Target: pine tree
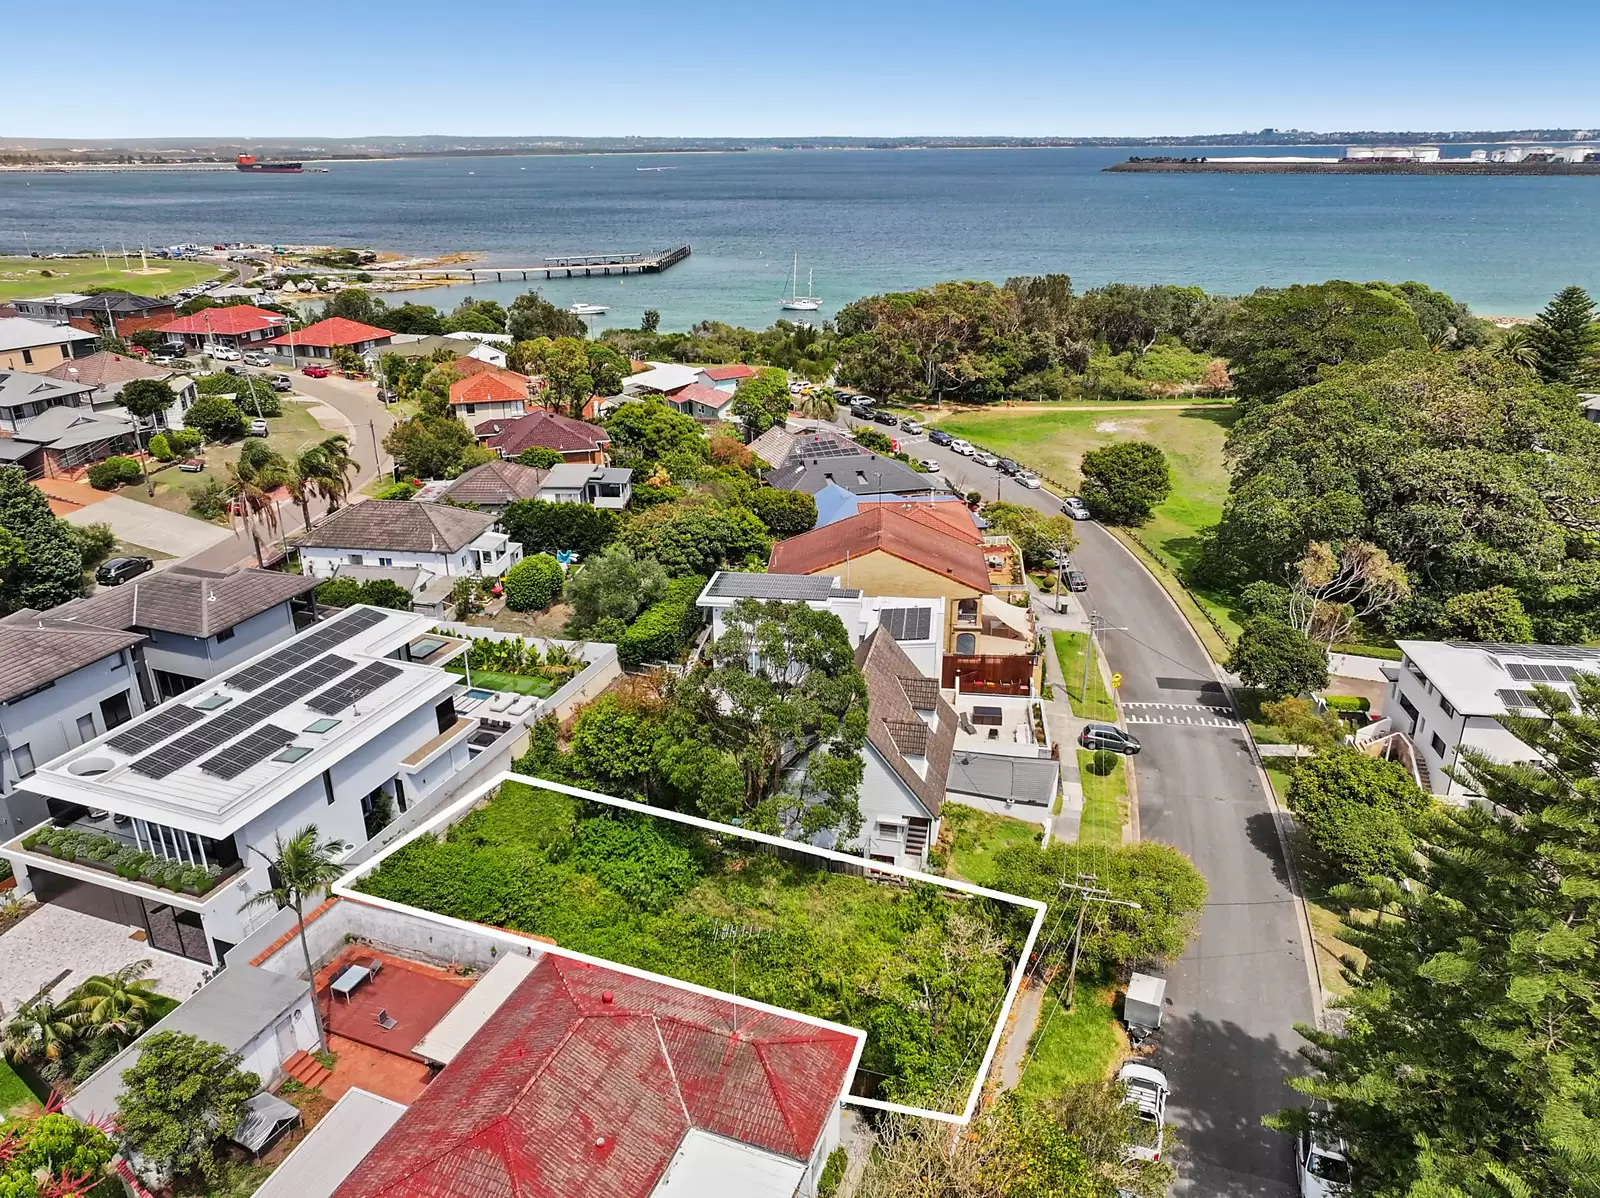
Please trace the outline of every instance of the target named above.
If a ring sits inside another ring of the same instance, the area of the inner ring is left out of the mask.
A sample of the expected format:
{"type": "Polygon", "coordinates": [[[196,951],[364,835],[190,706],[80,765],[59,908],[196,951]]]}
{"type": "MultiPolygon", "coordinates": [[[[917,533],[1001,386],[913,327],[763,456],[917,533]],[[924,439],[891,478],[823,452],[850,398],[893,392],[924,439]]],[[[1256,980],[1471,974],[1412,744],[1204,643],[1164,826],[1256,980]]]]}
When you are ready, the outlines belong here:
{"type": "Polygon", "coordinates": [[[1304,1028],[1316,1074],[1291,1083],[1321,1103],[1314,1113],[1285,1113],[1279,1124],[1291,1129],[1311,1122],[1350,1145],[1358,1195],[1509,1197],[1600,1194],[1600,824],[1600,678],[1579,675],[1576,705],[1541,687],[1539,704],[1549,719],[1506,718],[1510,730],[1541,753],[1538,764],[1504,764],[1473,756],[1465,774],[1492,805],[1450,811],[1427,819],[1409,881],[1394,876],[1337,892],[1368,917],[1349,919],[1346,937],[1369,957],[1364,967],[1345,966],[1354,991],[1340,1002],[1347,1019],[1340,1035],[1304,1028]]]}
{"type": "Polygon", "coordinates": [[[1600,326],[1596,325],[1596,305],[1587,292],[1579,286],[1569,286],[1556,295],[1539,315],[1531,330],[1530,338],[1533,346],[1536,370],[1545,381],[1580,386],[1590,385],[1600,379],[1600,326]]]}

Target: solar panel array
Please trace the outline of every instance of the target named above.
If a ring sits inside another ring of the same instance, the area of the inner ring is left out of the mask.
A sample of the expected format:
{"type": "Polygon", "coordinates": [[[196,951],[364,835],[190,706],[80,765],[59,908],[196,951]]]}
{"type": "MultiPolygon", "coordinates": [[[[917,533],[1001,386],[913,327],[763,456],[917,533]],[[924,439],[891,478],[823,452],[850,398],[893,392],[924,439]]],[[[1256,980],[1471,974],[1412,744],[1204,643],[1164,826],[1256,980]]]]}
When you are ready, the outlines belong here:
{"type": "Polygon", "coordinates": [[[1534,664],[1508,663],[1506,667],[1508,674],[1514,679],[1521,681],[1544,682],[1571,682],[1581,671],[1569,666],[1550,666],[1534,664]]]}
{"type": "Polygon", "coordinates": [[[219,749],[227,742],[293,702],[302,698],[353,668],[355,663],[348,659],[330,654],[257,695],[224,711],[183,736],[135,761],[131,767],[135,772],[154,779],[164,778],[210,751],[219,749]]]}
{"type": "Polygon", "coordinates": [[[398,667],[384,662],[373,662],[349,677],[309,700],[306,705],[313,710],[329,715],[344,709],[399,675],[401,671],[398,667]]]}
{"type": "Polygon", "coordinates": [[[363,608],[324,624],[260,662],[227,679],[227,684],[237,690],[250,693],[290,670],[307,662],[358,633],[383,622],[385,615],[373,609],[363,608]]]}
{"type": "Polygon", "coordinates": [[[1456,646],[1479,648],[1497,656],[1507,656],[1547,660],[1590,661],[1596,656],[1596,650],[1592,648],[1527,644],[1493,643],[1447,642],[1456,646]]]}
{"type": "Polygon", "coordinates": [[[120,753],[131,754],[143,751],[172,735],[204,719],[204,713],[191,707],[181,705],[158,712],[140,721],[127,731],[107,741],[107,747],[120,753]]]}
{"type": "Polygon", "coordinates": [[[1508,708],[1536,708],[1535,695],[1531,692],[1518,689],[1499,689],[1495,693],[1508,708]]]}
{"type": "Polygon", "coordinates": [[[896,641],[921,641],[929,638],[931,626],[931,610],[923,607],[907,608],[888,608],[881,612],[880,623],[896,641]]]}
{"type": "Polygon", "coordinates": [[[279,750],[293,739],[293,734],[273,724],[265,724],[222,752],[202,762],[199,767],[204,771],[225,780],[230,780],[279,750]]]}

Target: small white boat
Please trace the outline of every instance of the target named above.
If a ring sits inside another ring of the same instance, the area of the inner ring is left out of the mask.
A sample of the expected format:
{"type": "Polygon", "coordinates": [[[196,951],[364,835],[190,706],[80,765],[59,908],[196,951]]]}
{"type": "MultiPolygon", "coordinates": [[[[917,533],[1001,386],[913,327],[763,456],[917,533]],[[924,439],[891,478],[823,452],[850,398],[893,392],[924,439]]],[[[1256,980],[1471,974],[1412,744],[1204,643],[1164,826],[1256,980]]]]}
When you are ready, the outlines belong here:
{"type": "Polygon", "coordinates": [[[780,301],[780,306],[783,310],[813,312],[819,310],[820,298],[814,296],[812,288],[812,271],[808,270],[808,293],[804,296],[799,295],[797,285],[798,256],[796,252],[792,271],[790,295],[780,301]]]}
{"type": "Polygon", "coordinates": [[[568,310],[570,314],[581,316],[596,315],[602,314],[608,311],[608,306],[590,303],[579,302],[572,305],[568,310]]]}

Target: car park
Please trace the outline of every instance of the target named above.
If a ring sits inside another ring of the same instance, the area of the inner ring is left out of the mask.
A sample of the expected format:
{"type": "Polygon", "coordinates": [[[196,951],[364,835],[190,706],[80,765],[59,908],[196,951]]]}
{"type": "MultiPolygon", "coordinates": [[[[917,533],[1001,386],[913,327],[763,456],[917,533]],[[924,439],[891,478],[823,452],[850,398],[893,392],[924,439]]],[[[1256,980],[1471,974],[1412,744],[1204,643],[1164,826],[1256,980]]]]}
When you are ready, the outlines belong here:
{"type": "Polygon", "coordinates": [[[330,368],[326,366],[309,364],[301,368],[301,373],[307,377],[318,378],[327,378],[330,374],[330,368]]]}
{"type": "Polygon", "coordinates": [[[202,472],[205,468],[206,464],[203,459],[195,458],[190,458],[182,461],[179,466],[181,472],[197,473],[202,472]]]}
{"type": "Polygon", "coordinates": [[[1142,746],[1136,737],[1113,724],[1099,723],[1085,724],[1078,737],[1078,742],[1081,747],[1092,750],[1105,749],[1126,755],[1135,755],[1139,753],[1142,746]]]}
{"type": "Polygon", "coordinates": [[[978,450],[972,454],[975,463],[981,466],[990,467],[996,466],[999,460],[995,455],[986,451],[978,450]]]}
{"type": "Polygon", "coordinates": [[[1087,507],[1082,500],[1076,497],[1069,497],[1063,503],[1061,509],[1062,513],[1075,520],[1086,520],[1091,517],[1087,507]]]}
{"type": "Polygon", "coordinates": [[[263,418],[255,418],[250,421],[249,430],[249,435],[253,437],[264,437],[268,435],[268,426],[267,421],[263,418]]]}
{"type": "Polygon", "coordinates": [[[1331,1147],[1308,1132],[1302,1132],[1297,1139],[1297,1171],[1301,1198],[1341,1198],[1349,1193],[1350,1169],[1342,1141],[1331,1147]]]}
{"type": "Polygon", "coordinates": [[[900,420],[900,427],[906,432],[913,435],[919,435],[923,433],[924,427],[920,422],[913,418],[908,417],[900,420]]]}
{"type": "Polygon", "coordinates": [[[955,439],[950,442],[949,448],[958,455],[969,457],[973,456],[976,452],[975,447],[968,441],[961,439],[955,439]]]}
{"type": "Polygon", "coordinates": [[[871,418],[880,425],[885,425],[891,427],[898,427],[899,423],[899,419],[892,413],[887,411],[875,410],[871,418]]]}
{"type": "Polygon", "coordinates": [[[927,429],[927,435],[931,444],[943,447],[949,447],[955,439],[949,433],[937,428],[927,429]]]}
{"type": "Polygon", "coordinates": [[[931,473],[935,473],[940,472],[942,468],[940,464],[937,460],[926,458],[918,459],[918,464],[923,469],[931,473]]]}
{"type": "Polygon", "coordinates": [[[243,359],[245,364],[256,367],[268,367],[272,364],[272,360],[268,355],[258,352],[245,353],[243,359]]]}
{"type": "Polygon", "coordinates": [[[136,556],[111,558],[100,565],[95,572],[96,582],[104,586],[112,586],[119,585],[153,568],[153,561],[150,557],[136,556]]]}
{"type": "Polygon", "coordinates": [[[242,360],[242,355],[238,350],[225,346],[212,346],[203,351],[213,358],[220,361],[236,362],[242,360]]]}
{"type": "Polygon", "coordinates": [[[1070,568],[1065,575],[1065,582],[1068,590],[1072,592],[1087,592],[1089,588],[1088,580],[1082,571],[1070,568]]]}
{"type": "Polygon", "coordinates": [[[1125,1102],[1134,1109],[1137,1117],[1133,1140],[1126,1151],[1129,1158],[1160,1162],[1163,1145],[1165,1111],[1170,1089],[1166,1077],[1160,1070],[1130,1060],[1120,1068],[1117,1075],[1126,1092],[1125,1102]]]}
{"type": "Polygon", "coordinates": [[[1041,489],[1042,481],[1038,475],[1030,471],[1022,470],[1015,477],[1018,483],[1028,489],[1041,489]]]}

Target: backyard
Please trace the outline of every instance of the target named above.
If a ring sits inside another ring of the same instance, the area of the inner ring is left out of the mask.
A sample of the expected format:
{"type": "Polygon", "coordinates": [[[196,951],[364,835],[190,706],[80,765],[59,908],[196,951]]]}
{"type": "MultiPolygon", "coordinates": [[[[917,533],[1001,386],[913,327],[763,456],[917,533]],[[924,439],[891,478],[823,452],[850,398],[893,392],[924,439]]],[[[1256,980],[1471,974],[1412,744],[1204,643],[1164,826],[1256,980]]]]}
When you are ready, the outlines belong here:
{"type": "Polygon", "coordinates": [[[140,268],[138,254],[128,255],[132,269],[125,269],[121,253],[111,256],[109,265],[101,258],[50,259],[19,256],[0,256],[0,302],[45,296],[55,293],[80,292],[87,287],[111,287],[134,294],[149,296],[169,295],[187,286],[217,278],[225,271],[214,263],[182,260],[151,259],[147,270],[140,268]]]}
{"type": "Polygon", "coordinates": [[[439,913],[549,938],[566,948],[863,1029],[868,1036],[861,1066],[889,1100],[953,1111],[962,1109],[1003,1002],[1007,982],[1033,916],[1032,909],[944,892],[932,885],[897,886],[831,869],[824,860],[799,851],[779,853],[748,841],[510,781],[442,836],[420,838],[395,853],[358,885],[365,892],[439,913]]]}
{"type": "Polygon", "coordinates": [[[990,885],[995,855],[1011,844],[1020,843],[1039,844],[1043,830],[1039,824],[981,811],[958,802],[947,802],[942,811],[943,826],[941,840],[947,832],[949,839],[949,864],[953,876],[980,885],[990,885]]]}
{"type": "Polygon", "coordinates": [[[465,660],[458,659],[445,664],[446,668],[469,679],[473,686],[491,690],[508,691],[542,698],[552,694],[584,668],[585,661],[562,643],[547,643],[542,654],[538,644],[518,636],[501,638],[474,637],[465,660]]]}

